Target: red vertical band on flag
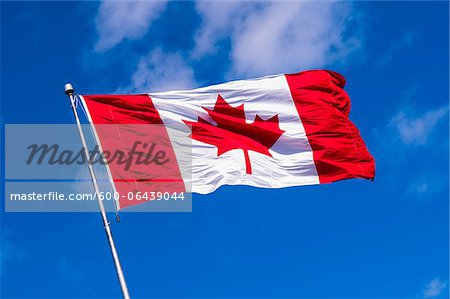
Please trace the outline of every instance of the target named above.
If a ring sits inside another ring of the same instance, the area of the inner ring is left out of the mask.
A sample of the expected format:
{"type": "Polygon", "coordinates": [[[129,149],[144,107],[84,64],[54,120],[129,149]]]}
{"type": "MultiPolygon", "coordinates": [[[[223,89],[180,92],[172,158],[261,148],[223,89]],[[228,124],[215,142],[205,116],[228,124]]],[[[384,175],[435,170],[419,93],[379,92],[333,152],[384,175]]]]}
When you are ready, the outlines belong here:
{"type": "Polygon", "coordinates": [[[308,71],[286,75],[291,94],[313,151],[313,157],[319,177],[320,183],[325,183],[352,178],[358,178],[373,179],[375,172],[375,163],[356,127],[348,118],[350,110],[350,100],[343,88],[346,83],[344,77],[337,73],[330,71],[320,70],[318,71],[308,71]]]}
{"type": "Polygon", "coordinates": [[[108,166],[116,189],[120,196],[119,200],[120,208],[142,203],[152,199],[150,194],[160,192],[164,193],[185,192],[185,187],[172,145],[167,131],[150,97],[146,94],[139,95],[94,95],[84,96],[90,117],[95,126],[102,148],[108,162],[108,166]]]}

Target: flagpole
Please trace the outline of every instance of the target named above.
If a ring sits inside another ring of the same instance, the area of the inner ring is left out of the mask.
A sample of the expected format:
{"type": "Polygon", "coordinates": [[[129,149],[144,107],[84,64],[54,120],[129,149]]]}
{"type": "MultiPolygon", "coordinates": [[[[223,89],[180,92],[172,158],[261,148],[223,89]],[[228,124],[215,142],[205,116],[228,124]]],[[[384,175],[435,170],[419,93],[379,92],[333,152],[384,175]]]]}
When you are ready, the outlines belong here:
{"type": "Polygon", "coordinates": [[[76,120],[77,126],[84,150],[85,156],[88,163],[88,167],[97,199],[97,202],[100,210],[103,223],[104,227],[110,247],[111,252],[114,262],[121,289],[122,290],[123,298],[129,299],[130,297],[125,279],[119,258],[115,245],[112,234],[110,223],[107,218],[106,213],[103,202],[100,198],[100,193],[99,188],[92,163],[89,160],[89,153],[86,141],[77,112],[74,94],[74,90],[73,86],[68,82],[65,86],[65,94],[69,97],[74,116],[76,120]]]}

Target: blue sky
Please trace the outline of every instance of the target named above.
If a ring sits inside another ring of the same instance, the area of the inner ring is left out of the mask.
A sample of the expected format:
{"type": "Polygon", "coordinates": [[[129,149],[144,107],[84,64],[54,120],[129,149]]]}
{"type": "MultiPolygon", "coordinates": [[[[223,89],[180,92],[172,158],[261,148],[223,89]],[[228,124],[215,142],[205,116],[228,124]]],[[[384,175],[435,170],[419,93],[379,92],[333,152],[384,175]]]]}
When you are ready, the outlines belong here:
{"type": "MultiPolygon", "coordinates": [[[[326,185],[268,190],[242,186],[222,187],[212,195],[194,196],[193,213],[124,213],[120,224],[113,222],[112,226],[132,297],[143,298],[251,297],[286,298],[448,298],[449,264],[449,145],[448,138],[449,8],[447,2],[286,2],[279,4],[267,2],[80,2],[1,2],[1,123],[74,123],[68,100],[63,93],[63,84],[71,80],[79,93],[149,92],[168,89],[197,87],[230,80],[316,68],[328,68],[342,73],[349,81],[346,89],[353,100],[351,118],[357,125],[376,160],[377,171],[375,182],[352,180],[326,185]]],[[[121,296],[99,214],[94,213],[6,213],[1,209],[1,297],[69,297],[110,298],[121,296]]]]}

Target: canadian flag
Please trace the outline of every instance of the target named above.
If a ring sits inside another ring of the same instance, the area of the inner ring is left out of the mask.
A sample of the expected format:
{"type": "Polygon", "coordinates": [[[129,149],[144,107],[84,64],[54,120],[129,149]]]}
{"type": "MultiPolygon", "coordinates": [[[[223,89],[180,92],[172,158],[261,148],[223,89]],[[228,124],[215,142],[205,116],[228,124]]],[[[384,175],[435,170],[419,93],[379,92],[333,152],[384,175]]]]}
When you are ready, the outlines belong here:
{"type": "MultiPolygon", "coordinates": [[[[247,185],[270,188],[327,183],[350,178],[374,179],[375,169],[374,160],[367,149],[357,128],[349,119],[350,99],[344,90],[345,80],[339,73],[325,70],[312,70],[293,74],[277,75],[248,80],[235,81],[192,90],[173,91],[136,95],[86,95],[82,97],[89,118],[97,128],[99,141],[106,148],[114,148],[117,144],[126,142],[124,134],[116,130],[100,130],[101,125],[160,125],[165,129],[161,134],[167,137],[168,142],[164,158],[172,161],[170,180],[175,190],[184,190],[204,194],[212,192],[222,185],[247,185]],[[191,141],[189,170],[182,161],[182,150],[179,144],[180,136],[191,141]],[[169,127],[181,128],[176,133],[169,127]]],[[[151,168],[145,165],[138,169],[125,169],[110,165],[110,173],[118,189],[117,183],[133,181],[136,190],[145,191],[145,182],[159,179],[156,175],[147,175],[151,168]]],[[[133,204],[129,201],[122,201],[121,207],[133,204]]],[[[162,174],[158,171],[160,179],[162,174]]]]}

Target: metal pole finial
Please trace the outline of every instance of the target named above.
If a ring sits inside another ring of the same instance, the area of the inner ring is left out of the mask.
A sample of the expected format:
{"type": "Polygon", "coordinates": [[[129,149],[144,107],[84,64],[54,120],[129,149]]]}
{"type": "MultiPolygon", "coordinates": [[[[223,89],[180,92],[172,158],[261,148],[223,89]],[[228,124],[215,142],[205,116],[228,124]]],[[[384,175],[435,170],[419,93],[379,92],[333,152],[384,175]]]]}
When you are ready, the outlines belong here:
{"type": "Polygon", "coordinates": [[[71,83],[66,83],[64,87],[65,89],[65,94],[69,96],[70,95],[74,93],[74,89],[71,83]]]}

